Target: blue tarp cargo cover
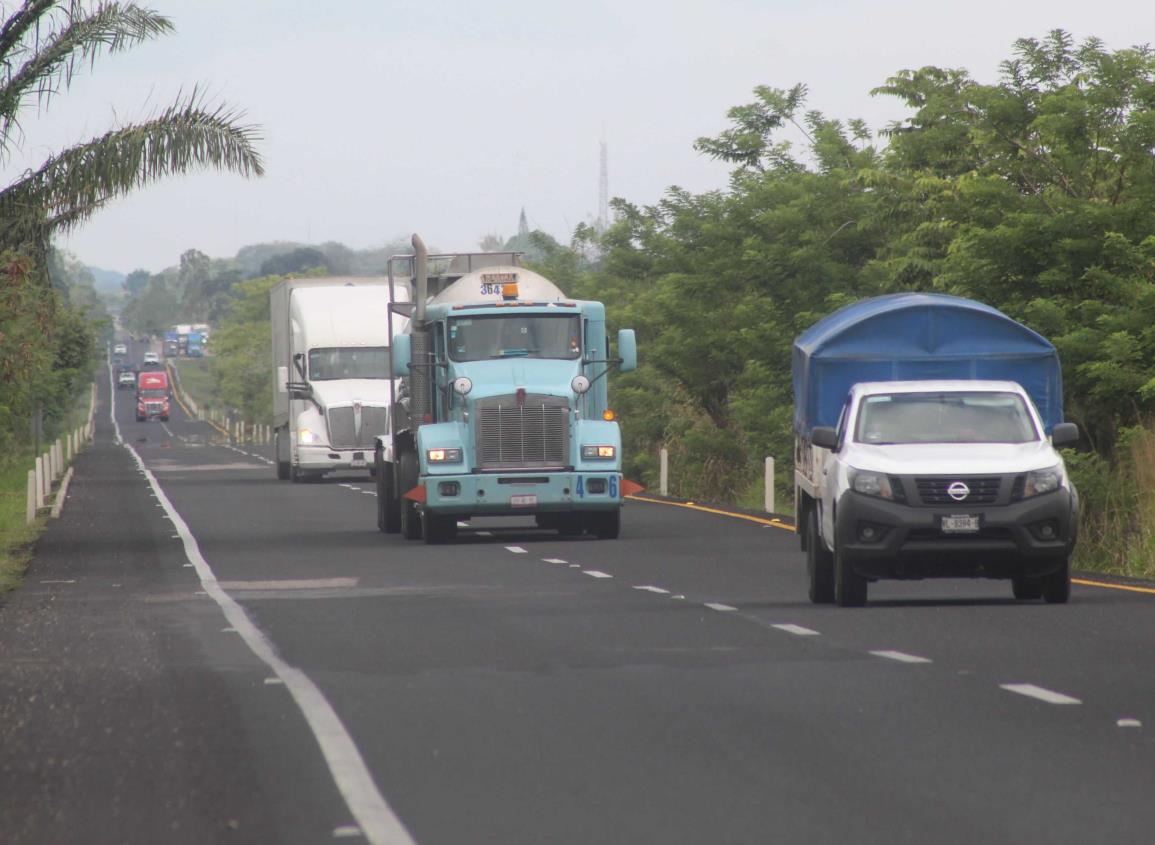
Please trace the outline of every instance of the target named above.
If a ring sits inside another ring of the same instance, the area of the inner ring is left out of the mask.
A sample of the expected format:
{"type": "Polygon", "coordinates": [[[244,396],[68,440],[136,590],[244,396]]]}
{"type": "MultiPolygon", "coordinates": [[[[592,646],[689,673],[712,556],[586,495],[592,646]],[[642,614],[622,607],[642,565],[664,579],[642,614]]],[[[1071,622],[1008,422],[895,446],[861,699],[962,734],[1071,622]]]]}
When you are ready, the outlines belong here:
{"type": "Polygon", "coordinates": [[[792,368],[795,405],[795,432],[808,435],[813,426],[836,426],[850,387],[858,382],[939,379],[980,379],[1007,380],[1019,383],[1033,399],[1048,432],[1063,419],[1061,373],[1056,348],[1045,338],[994,308],[972,300],[940,294],[902,293],[867,299],[845,307],[820,320],[794,341],[792,368]]]}

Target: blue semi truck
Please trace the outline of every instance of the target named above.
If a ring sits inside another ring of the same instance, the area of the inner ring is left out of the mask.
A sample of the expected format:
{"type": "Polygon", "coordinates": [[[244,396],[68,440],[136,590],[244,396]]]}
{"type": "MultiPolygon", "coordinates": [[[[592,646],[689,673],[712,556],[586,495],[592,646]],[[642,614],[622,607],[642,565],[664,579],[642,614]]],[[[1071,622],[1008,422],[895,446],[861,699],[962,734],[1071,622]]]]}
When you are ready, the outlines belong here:
{"type": "Polygon", "coordinates": [[[409,319],[407,331],[394,335],[390,349],[395,395],[391,403],[390,430],[377,438],[375,452],[379,530],[435,544],[455,537],[459,521],[475,516],[533,516],[538,526],[569,534],[590,533],[606,539],[619,536],[623,497],[640,488],[623,478],[620,429],[608,402],[607,375],[613,367],[625,373],[637,367],[634,331],[623,328],[617,335],[617,357],[612,357],[603,304],[569,298],[547,279],[521,266],[517,253],[477,253],[429,256],[415,234],[414,253],[389,259],[390,312],[409,319]],[[412,285],[411,302],[399,302],[393,291],[395,285],[412,285]]]}

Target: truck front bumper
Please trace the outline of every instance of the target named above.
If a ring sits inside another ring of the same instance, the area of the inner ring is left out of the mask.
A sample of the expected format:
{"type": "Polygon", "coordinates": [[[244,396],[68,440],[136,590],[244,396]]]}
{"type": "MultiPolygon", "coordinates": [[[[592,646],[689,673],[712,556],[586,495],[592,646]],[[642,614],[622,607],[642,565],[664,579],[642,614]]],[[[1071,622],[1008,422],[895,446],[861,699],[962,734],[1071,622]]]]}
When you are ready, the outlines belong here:
{"type": "Polygon", "coordinates": [[[372,446],[355,449],[335,449],[325,446],[310,445],[297,447],[297,469],[303,472],[327,472],[341,470],[361,471],[372,467],[374,459],[374,450],[372,446]]]}
{"type": "Polygon", "coordinates": [[[426,493],[425,508],[436,513],[473,516],[605,511],[616,509],[622,505],[620,472],[573,472],[542,473],[499,473],[448,475],[430,475],[422,478],[426,493]]]}
{"type": "Polygon", "coordinates": [[[849,492],[840,497],[836,513],[836,543],[858,574],[886,578],[966,577],[1008,578],[1017,576],[1038,577],[1058,570],[1073,550],[1077,535],[1077,496],[1066,487],[1041,496],[1001,506],[916,507],[849,492]],[[943,530],[943,518],[959,515],[978,516],[978,531],[952,534],[943,530]]]}

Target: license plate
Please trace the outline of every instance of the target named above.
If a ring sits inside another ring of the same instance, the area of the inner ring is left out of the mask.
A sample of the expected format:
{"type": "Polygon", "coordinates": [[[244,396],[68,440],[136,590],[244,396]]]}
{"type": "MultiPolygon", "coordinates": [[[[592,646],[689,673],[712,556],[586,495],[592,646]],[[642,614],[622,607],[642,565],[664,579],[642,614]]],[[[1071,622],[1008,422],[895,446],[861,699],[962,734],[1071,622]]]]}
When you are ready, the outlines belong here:
{"type": "Polygon", "coordinates": [[[532,507],[536,506],[538,502],[536,494],[523,494],[519,495],[511,495],[510,502],[511,507],[516,508],[532,507]]]}
{"type": "Polygon", "coordinates": [[[941,517],[941,529],[943,533],[974,533],[980,531],[980,517],[977,515],[950,515],[941,517]]]}
{"type": "Polygon", "coordinates": [[[367,467],[367,461],[364,459],[353,459],[351,462],[351,468],[363,468],[367,467]]]}

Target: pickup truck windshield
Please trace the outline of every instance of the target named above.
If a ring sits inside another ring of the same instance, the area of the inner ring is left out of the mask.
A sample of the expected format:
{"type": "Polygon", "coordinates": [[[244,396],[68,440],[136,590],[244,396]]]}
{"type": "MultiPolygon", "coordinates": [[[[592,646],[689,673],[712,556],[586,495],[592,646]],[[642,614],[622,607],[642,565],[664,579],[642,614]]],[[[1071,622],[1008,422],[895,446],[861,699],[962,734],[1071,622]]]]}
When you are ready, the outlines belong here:
{"type": "Polygon", "coordinates": [[[451,318],[448,324],[448,350],[450,358],[456,361],[473,361],[498,358],[523,357],[546,359],[577,359],[580,355],[580,317],[569,315],[518,314],[451,318]]]}
{"type": "Polygon", "coordinates": [[[309,377],[311,381],[350,379],[388,379],[390,375],[388,347],[356,347],[354,348],[315,348],[309,351],[309,377]]]}
{"type": "Polygon", "coordinates": [[[978,392],[938,392],[881,394],[864,396],[858,416],[855,435],[856,442],[877,445],[931,443],[1021,443],[1034,441],[1039,438],[1023,398],[1013,393],[978,392]]]}

